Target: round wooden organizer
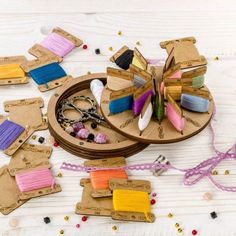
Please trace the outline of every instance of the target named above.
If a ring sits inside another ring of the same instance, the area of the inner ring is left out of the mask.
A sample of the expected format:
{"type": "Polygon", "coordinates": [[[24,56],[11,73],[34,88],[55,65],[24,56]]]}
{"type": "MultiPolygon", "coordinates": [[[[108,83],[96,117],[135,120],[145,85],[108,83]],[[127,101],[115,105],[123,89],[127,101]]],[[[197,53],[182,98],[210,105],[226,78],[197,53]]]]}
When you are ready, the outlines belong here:
{"type": "Polygon", "coordinates": [[[147,128],[143,131],[141,135],[138,126],[138,122],[139,116],[135,117],[134,118],[132,110],[125,111],[121,113],[115,114],[109,114],[109,103],[111,90],[106,87],[103,92],[102,96],[101,105],[101,111],[104,117],[111,126],[117,131],[127,137],[142,143],[146,143],[150,144],[153,143],[162,144],[176,142],[189,138],[193,136],[198,133],[206,127],[210,120],[212,116],[214,108],[214,103],[212,97],[211,97],[209,105],[209,109],[208,113],[198,113],[183,109],[183,114],[186,120],[186,124],[182,134],[175,129],[166,117],[160,125],[153,117],[147,128]]]}
{"type": "MultiPolygon", "coordinates": [[[[89,159],[104,158],[108,157],[125,156],[125,157],[130,156],[141,151],[149,145],[133,141],[122,135],[110,128],[107,128],[99,124],[96,129],[92,131],[91,124],[91,120],[84,123],[85,127],[89,129],[94,134],[101,132],[106,133],[108,137],[108,143],[104,144],[100,144],[92,143],[73,137],[65,131],[60,125],[57,120],[56,113],[59,103],[64,99],[74,96],[83,95],[88,96],[94,99],[94,98],[89,88],[90,86],[90,82],[94,79],[98,79],[106,83],[106,73],[97,73],[99,74],[94,74],[82,76],[72,80],[64,85],[63,87],[59,88],[56,92],[51,98],[48,105],[48,118],[49,130],[51,134],[60,145],[62,148],[75,155],[89,159]]],[[[79,113],[75,111],[69,111],[65,114],[70,118],[79,118],[79,113]]],[[[81,102],[80,106],[85,108],[88,104],[81,102]]]]}

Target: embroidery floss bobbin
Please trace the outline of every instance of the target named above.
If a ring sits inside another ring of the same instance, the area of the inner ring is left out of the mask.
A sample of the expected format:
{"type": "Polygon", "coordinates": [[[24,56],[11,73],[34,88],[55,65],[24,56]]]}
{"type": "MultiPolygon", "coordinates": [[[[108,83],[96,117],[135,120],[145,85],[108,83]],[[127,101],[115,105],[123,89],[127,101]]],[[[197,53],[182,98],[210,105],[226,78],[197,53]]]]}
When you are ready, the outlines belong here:
{"type": "Polygon", "coordinates": [[[11,78],[20,78],[25,77],[25,73],[20,66],[20,64],[2,64],[4,65],[0,65],[0,80],[11,78]]]}

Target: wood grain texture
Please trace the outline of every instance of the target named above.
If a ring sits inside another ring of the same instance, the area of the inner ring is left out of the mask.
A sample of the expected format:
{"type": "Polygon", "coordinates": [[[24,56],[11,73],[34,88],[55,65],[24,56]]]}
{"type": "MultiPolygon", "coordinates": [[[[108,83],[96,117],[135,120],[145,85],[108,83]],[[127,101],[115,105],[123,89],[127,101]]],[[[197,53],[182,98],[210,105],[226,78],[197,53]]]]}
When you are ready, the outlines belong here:
{"type": "MultiPolygon", "coordinates": [[[[159,47],[159,42],[168,39],[195,35],[197,39],[197,46],[200,52],[207,57],[209,63],[206,78],[206,82],[212,93],[217,107],[217,120],[213,122],[217,134],[216,143],[219,150],[226,150],[235,142],[236,120],[236,90],[235,86],[236,62],[236,32],[235,28],[236,16],[235,12],[236,6],[234,0],[218,1],[153,1],[121,1],[67,0],[36,1],[24,0],[20,1],[14,0],[10,1],[2,0],[0,10],[0,56],[26,55],[28,59],[33,58],[26,51],[34,44],[40,42],[53,27],[59,26],[83,39],[88,46],[87,50],[77,48],[63,61],[62,65],[68,73],[75,77],[90,72],[105,72],[107,66],[114,66],[109,60],[110,56],[124,44],[134,48],[136,40],[141,42],[140,51],[148,58],[164,58],[167,52],[159,47]],[[94,48],[100,48],[101,56],[94,53],[94,48]],[[212,60],[214,56],[219,56],[219,61],[212,60]],[[122,36],[116,35],[119,30],[123,32],[122,36]],[[107,50],[111,45],[114,51],[107,50]]],[[[81,198],[82,189],[79,185],[80,178],[89,176],[85,173],[76,173],[59,170],[62,161],[82,164],[83,160],[68,153],[59,148],[54,148],[51,160],[53,167],[52,171],[55,175],[59,172],[63,172],[63,178],[56,178],[58,183],[62,186],[63,192],[33,199],[6,217],[0,215],[0,234],[5,236],[58,235],[59,229],[65,229],[65,235],[77,235],[90,236],[97,235],[108,236],[112,235],[121,236],[127,235],[136,236],[170,236],[179,235],[174,226],[177,221],[184,230],[184,235],[191,235],[191,229],[196,228],[202,236],[232,236],[236,234],[235,216],[236,204],[235,193],[224,193],[217,190],[205,179],[193,187],[184,187],[181,182],[183,177],[181,173],[174,171],[169,171],[157,178],[147,171],[129,173],[133,179],[143,179],[151,181],[153,190],[158,193],[157,204],[152,207],[157,218],[154,224],[113,221],[109,218],[103,217],[90,217],[86,223],[81,222],[81,217],[74,214],[75,205],[81,198]],[[211,190],[214,195],[214,200],[210,202],[201,201],[203,193],[211,190]],[[19,226],[14,229],[8,225],[11,218],[18,218],[19,226]],[[210,211],[217,211],[218,219],[212,220],[209,215],[210,211]],[[44,216],[49,216],[52,222],[48,226],[42,221],[44,216]],[[165,216],[170,212],[174,213],[174,218],[170,219],[165,216]],[[118,229],[115,233],[111,229],[113,225],[117,225],[118,229]],[[69,214],[70,220],[66,222],[63,217],[69,214]],[[82,224],[80,229],[75,228],[76,223],[82,224]]],[[[127,159],[128,164],[151,162],[161,153],[167,157],[174,166],[185,168],[189,168],[196,165],[201,161],[212,156],[213,152],[210,146],[210,138],[209,127],[202,132],[190,139],[181,142],[177,144],[151,145],[144,151],[127,159]]],[[[50,97],[55,91],[50,91],[43,94],[39,92],[35,83],[31,80],[30,83],[22,86],[0,87],[0,114],[5,114],[3,108],[3,101],[42,96],[47,104],[50,97]]],[[[217,169],[220,174],[217,178],[230,185],[236,185],[236,176],[235,165],[232,161],[220,165],[217,169]],[[225,169],[229,169],[232,173],[228,176],[222,175],[225,169]]],[[[9,158],[1,152],[0,157],[0,165],[9,163],[9,158]]],[[[37,135],[49,136],[48,131],[40,131],[37,135]]]]}

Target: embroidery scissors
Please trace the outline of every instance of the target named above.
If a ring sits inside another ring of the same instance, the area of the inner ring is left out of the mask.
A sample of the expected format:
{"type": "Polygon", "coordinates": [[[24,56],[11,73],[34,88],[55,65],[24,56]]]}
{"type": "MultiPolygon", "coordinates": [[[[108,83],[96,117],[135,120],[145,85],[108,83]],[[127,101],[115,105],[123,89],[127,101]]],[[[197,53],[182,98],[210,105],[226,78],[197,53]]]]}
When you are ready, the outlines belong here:
{"type": "Polygon", "coordinates": [[[96,102],[92,99],[88,97],[82,95],[80,96],[76,96],[72,98],[68,99],[64,99],[59,106],[58,112],[57,114],[58,122],[61,123],[69,123],[70,125],[74,123],[81,122],[85,122],[89,120],[98,124],[102,125],[106,127],[110,127],[106,122],[103,116],[100,115],[97,110],[96,102]],[[64,112],[67,110],[73,110],[77,111],[80,115],[80,118],[76,119],[71,119],[65,116],[64,112]],[[76,106],[76,101],[85,101],[87,102],[91,105],[88,109],[84,109],[77,105],[76,106]]]}

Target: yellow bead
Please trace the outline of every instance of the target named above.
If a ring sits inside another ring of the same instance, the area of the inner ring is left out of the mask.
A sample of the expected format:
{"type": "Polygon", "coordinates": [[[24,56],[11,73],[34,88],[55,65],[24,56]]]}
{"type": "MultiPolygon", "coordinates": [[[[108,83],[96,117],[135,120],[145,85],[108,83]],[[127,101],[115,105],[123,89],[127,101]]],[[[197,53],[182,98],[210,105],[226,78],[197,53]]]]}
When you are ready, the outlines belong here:
{"type": "Polygon", "coordinates": [[[115,230],[113,231],[117,230],[117,226],[113,225],[115,226],[112,226],[112,230],[115,230]]]}
{"type": "Polygon", "coordinates": [[[32,135],[32,139],[34,140],[38,137],[36,135],[32,135]]]}
{"type": "Polygon", "coordinates": [[[213,170],[215,171],[212,171],[212,175],[218,175],[218,171],[217,170],[213,170]]]}
{"type": "Polygon", "coordinates": [[[171,214],[170,212],[168,215],[168,218],[172,218],[173,216],[172,212],[171,214]]]}
{"type": "Polygon", "coordinates": [[[178,228],[178,232],[181,233],[184,231],[180,228],[178,228]]]}
{"type": "Polygon", "coordinates": [[[219,57],[217,56],[213,59],[215,60],[219,60],[219,57]]]}
{"type": "Polygon", "coordinates": [[[57,176],[58,177],[62,177],[63,176],[62,173],[58,173],[57,176]]]}
{"type": "Polygon", "coordinates": [[[140,45],[142,44],[138,41],[137,40],[136,45],[140,46],[138,45],[140,45]]]}
{"type": "Polygon", "coordinates": [[[229,170],[225,170],[224,174],[227,175],[231,174],[230,173],[230,171],[229,170]]]}
{"type": "Polygon", "coordinates": [[[118,31],[118,35],[122,35],[122,31],[118,31]]]}
{"type": "Polygon", "coordinates": [[[89,70],[87,73],[88,75],[92,73],[90,72],[89,70]]]}
{"type": "Polygon", "coordinates": [[[64,230],[60,230],[59,232],[62,236],[64,234],[64,230]]]}
{"type": "Polygon", "coordinates": [[[66,221],[70,220],[69,219],[69,216],[65,216],[64,219],[66,221]]]}
{"type": "Polygon", "coordinates": [[[177,228],[179,228],[179,223],[176,223],[175,226],[177,228]]]}
{"type": "Polygon", "coordinates": [[[110,49],[108,50],[113,51],[113,48],[111,47],[108,48],[110,49]]]}

